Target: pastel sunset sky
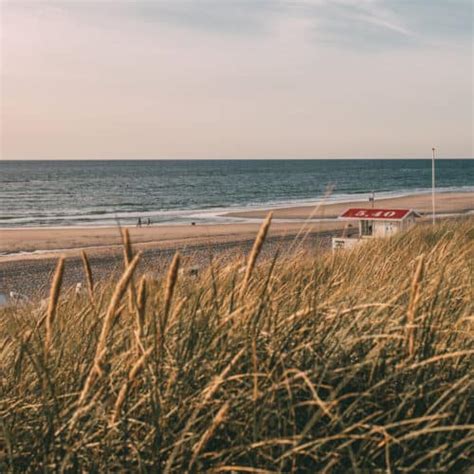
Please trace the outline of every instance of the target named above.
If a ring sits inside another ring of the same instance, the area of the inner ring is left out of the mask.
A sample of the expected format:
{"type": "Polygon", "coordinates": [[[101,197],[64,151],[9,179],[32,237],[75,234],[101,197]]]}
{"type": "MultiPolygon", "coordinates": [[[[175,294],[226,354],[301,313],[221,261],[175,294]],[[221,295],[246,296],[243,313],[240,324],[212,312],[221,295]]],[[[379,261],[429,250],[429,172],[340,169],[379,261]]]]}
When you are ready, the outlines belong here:
{"type": "Polygon", "coordinates": [[[472,4],[470,0],[331,0],[272,1],[258,0],[128,0],[79,1],[1,0],[1,155],[3,159],[248,158],[386,158],[429,157],[434,144],[442,157],[473,157],[473,107],[472,4]]]}

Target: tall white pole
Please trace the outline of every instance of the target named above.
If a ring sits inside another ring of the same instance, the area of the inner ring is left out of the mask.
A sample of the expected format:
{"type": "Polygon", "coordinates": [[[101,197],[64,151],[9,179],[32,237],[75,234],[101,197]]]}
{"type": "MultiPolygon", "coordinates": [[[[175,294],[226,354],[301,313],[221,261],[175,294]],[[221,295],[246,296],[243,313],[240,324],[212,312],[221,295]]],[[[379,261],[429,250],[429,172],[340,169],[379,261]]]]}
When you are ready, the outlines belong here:
{"type": "Polygon", "coordinates": [[[433,146],[432,151],[432,220],[433,226],[435,223],[435,149],[433,146]]]}

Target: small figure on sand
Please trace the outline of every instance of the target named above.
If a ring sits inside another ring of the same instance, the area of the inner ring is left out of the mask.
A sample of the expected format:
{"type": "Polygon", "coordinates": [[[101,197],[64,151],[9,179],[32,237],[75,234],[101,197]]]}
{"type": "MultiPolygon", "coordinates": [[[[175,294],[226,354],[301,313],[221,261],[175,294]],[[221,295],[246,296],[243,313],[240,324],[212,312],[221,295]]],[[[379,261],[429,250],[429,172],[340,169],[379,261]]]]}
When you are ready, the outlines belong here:
{"type": "Polygon", "coordinates": [[[151,226],[151,219],[149,218],[147,218],[147,226],[151,226]]]}
{"type": "Polygon", "coordinates": [[[137,222],[136,227],[140,227],[141,229],[142,225],[141,217],[138,217],[138,218],[137,222]]]}

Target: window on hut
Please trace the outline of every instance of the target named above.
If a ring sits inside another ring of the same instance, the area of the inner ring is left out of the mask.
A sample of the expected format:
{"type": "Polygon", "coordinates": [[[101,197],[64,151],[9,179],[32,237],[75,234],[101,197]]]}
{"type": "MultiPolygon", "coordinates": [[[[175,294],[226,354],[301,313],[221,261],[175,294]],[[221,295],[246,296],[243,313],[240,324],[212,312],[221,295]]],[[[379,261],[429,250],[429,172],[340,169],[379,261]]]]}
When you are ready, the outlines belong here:
{"type": "Polygon", "coordinates": [[[361,220],[361,235],[364,236],[371,236],[373,230],[372,221],[365,220],[361,220]]]}

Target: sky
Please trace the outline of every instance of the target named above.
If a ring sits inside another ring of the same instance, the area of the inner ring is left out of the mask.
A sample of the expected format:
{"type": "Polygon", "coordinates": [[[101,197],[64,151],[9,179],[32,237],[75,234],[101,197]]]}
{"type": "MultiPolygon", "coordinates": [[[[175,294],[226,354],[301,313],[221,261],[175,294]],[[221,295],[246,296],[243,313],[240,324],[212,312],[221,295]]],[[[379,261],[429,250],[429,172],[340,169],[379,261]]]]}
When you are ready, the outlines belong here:
{"type": "Polygon", "coordinates": [[[429,157],[434,145],[440,157],[473,157],[473,9],[471,0],[186,0],[60,0],[0,0],[1,30],[1,97],[0,151],[2,159],[91,159],[388,158],[429,157]]]}

